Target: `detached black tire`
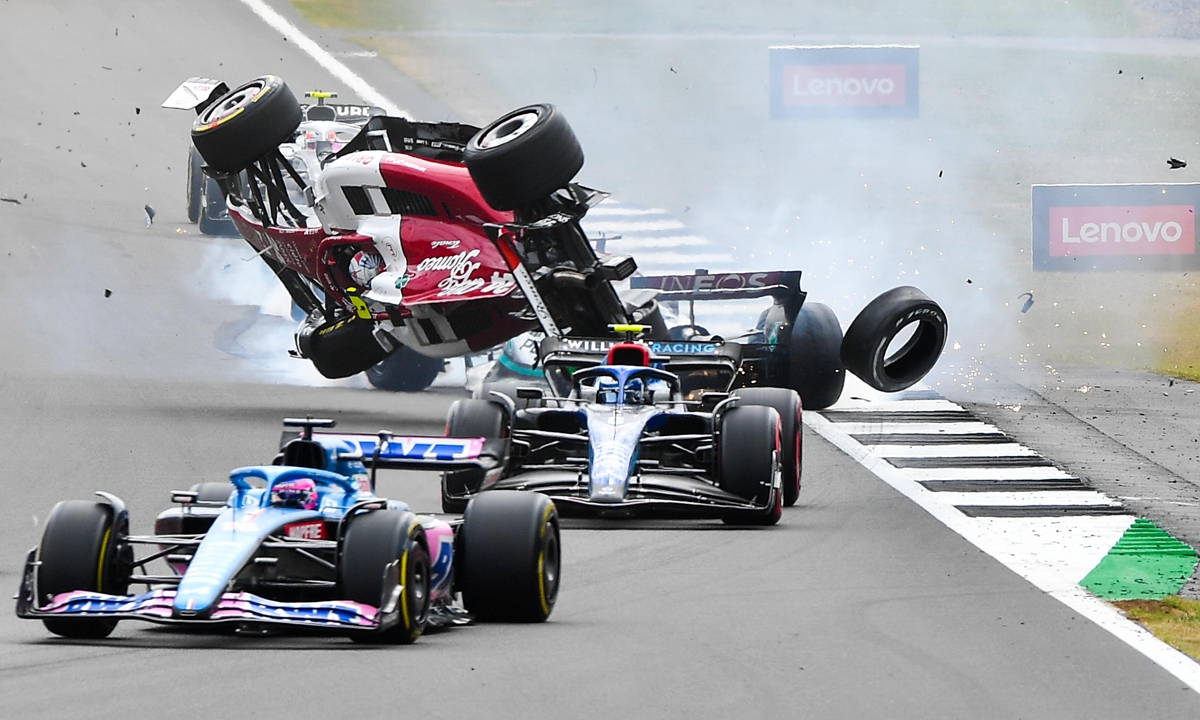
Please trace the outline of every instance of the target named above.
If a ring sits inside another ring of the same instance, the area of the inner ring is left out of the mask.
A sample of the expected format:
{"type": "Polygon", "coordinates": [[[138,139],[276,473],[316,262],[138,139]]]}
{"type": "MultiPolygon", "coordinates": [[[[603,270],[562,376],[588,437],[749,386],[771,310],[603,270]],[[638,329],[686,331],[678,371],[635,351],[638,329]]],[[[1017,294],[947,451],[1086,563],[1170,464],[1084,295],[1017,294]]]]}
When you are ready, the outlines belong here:
{"type": "Polygon", "coordinates": [[[782,493],[774,489],[781,439],[779,414],[774,408],[754,405],[736,407],[722,416],[718,461],[719,465],[718,485],[724,490],[766,508],[762,511],[729,513],[721,518],[725,523],[736,525],[775,525],[782,516],[782,493]]]}
{"type": "Polygon", "coordinates": [[[393,392],[420,392],[428,389],[445,366],[444,359],[428,357],[406,346],[402,346],[384,359],[365,371],[368,382],[377,389],[393,392]]]}
{"type": "Polygon", "coordinates": [[[539,104],[519,108],[488,124],[470,139],[464,151],[464,162],[480,193],[490,206],[498,210],[513,210],[535,203],[567,185],[581,169],[584,159],[582,150],[566,119],[553,105],[539,104]]]}
{"type": "Polygon", "coordinates": [[[283,80],[273,75],[265,75],[240,86],[215,101],[198,116],[192,127],[191,136],[194,145],[209,166],[219,172],[230,173],[241,171],[262,157],[277,149],[280,144],[291,140],[302,118],[301,108],[294,95],[283,80]]]}
{"type": "Polygon", "coordinates": [[[463,524],[456,535],[454,580],[467,610],[483,622],[544,622],[552,612],[557,596],[561,568],[559,522],[556,506],[549,498],[538,493],[497,490],[483,492],[468,503],[463,524]]]}
{"type": "Polygon", "coordinates": [[[887,291],[870,302],[858,315],[848,329],[842,343],[840,355],[847,369],[873,388],[883,392],[895,392],[906,389],[923,378],[937,363],[947,338],[948,325],[945,313],[937,303],[916,287],[904,286],[887,291]],[[913,334],[901,348],[888,355],[889,346],[902,330],[913,323],[919,324],[913,334]]]}
{"type": "MultiPolygon", "coordinates": [[[[483,437],[489,439],[509,437],[508,417],[505,410],[496,403],[482,399],[460,399],[452,405],[447,416],[446,437],[483,437]]],[[[474,468],[443,473],[441,488],[441,502],[443,513],[463,513],[470,499],[467,495],[478,492],[484,477],[483,470],[474,468]]]]}
{"type": "Polygon", "coordinates": [[[801,487],[802,467],[802,411],[801,400],[794,390],[783,388],[740,388],[733,393],[742,399],[741,406],[754,405],[772,407],[779,413],[780,423],[783,506],[790,507],[797,502],[801,487]]]}
{"type": "Polygon", "coordinates": [[[840,352],[844,345],[841,328],[836,316],[830,307],[820,303],[805,301],[793,325],[789,341],[789,386],[799,393],[804,408],[811,410],[824,409],[836,403],[842,392],[845,380],[845,370],[840,352]]]}
{"type": "Polygon", "coordinates": [[[202,189],[205,176],[202,171],[203,159],[193,145],[189,150],[189,156],[187,168],[188,181],[187,192],[187,215],[190,222],[197,223],[200,218],[201,206],[203,190],[202,189]]]}
{"type": "MultiPolygon", "coordinates": [[[[113,508],[106,503],[74,500],[60,502],[53,508],[47,520],[37,552],[38,570],[37,590],[39,606],[63,592],[88,591],[119,595],[127,594],[129,577],[127,568],[122,567],[125,554],[118,540],[128,532],[127,519],[121,528],[114,527],[113,508]]],[[[63,637],[78,639],[95,639],[107,637],[119,622],[113,619],[64,618],[60,619],[43,619],[43,623],[50,632],[63,637]]]]}
{"type": "Polygon", "coordinates": [[[342,540],[338,568],[339,586],[343,598],[375,607],[380,607],[384,586],[384,574],[388,564],[400,561],[400,583],[403,587],[399,607],[400,623],[386,631],[373,633],[356,633],[350,636],[355,642],[410,644],[423,633],[429,617],[431,580],[429,558],[423,529],[413,513],[392,509],[383,509],[356,516],[350,521],[342,540]]]}

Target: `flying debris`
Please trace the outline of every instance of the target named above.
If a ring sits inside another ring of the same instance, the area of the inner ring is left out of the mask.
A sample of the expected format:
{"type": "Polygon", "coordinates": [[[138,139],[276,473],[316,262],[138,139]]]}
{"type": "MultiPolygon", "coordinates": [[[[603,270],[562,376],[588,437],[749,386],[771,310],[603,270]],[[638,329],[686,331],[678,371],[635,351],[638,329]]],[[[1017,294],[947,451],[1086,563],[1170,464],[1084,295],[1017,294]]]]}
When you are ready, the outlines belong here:
{"type": "Polygon", "coordinates": [[[22,204],[21,201],[15,198],[0,197],[0,201],[20,205],[22,204]]]}
{"type": "Polygon", "coordinates": [[[1021,309],[1021,311],[1024,315],[1031,308],[1034,303],[1034,298],[1032,292],[1027,292],[1018,296],[1017,300],[1018,299],[1028,297],[1021,309]]]}
{"type": "Polygon", "coordinates": [[[104,297],[107,298],[111,297],[112,293],[113,292],[109,289],[107,287],[104,291],[104,297]]]}
{"type": "Polygon", "coordinates": [[[144,207],[144,214],[146,223],[146,227],[149,228],[152,226],[153,220],[156,214],[155,210],[148,203],[144,207]]]}
{"type": "Polygon", "coordinates": [[[1183,168],[1187,166],[1187,162],[1173,158],[1169,158],[1167,162],[1171,169],[1178,169],[1183,168]]]}

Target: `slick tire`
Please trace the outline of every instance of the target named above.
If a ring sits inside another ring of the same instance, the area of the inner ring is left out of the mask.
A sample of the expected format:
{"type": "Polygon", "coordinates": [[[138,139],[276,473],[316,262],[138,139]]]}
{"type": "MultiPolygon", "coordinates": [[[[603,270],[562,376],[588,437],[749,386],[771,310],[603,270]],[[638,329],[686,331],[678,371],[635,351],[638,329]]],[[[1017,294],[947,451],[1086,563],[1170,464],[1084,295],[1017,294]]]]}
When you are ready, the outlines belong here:
{"type": "Polygon", "coordinates": [[[533,204],[567,185],[581,169],[585,158],[577,139],[565,118],[553,105],[539,104],[519,108],[490,123],[469,140],[464,151],[464,161],[471,176],[486,202],[496,210],[513,210],[533,204]]]}
{"type": "Polygon", "coordinates": [[[847,330],[841,345],[840,356],[847,369],[874,389],[884,392],[895,392],[906,389],[923,378],[937,363],[947,338],[948,326],[945,313],[937,303],[915,287],[903,286],[887,291],[870,302],[859,314],[847,330]],[[901,348],[894,350],[890,347],[903,330],[914,323],[918,326],[901,348]]]}
{"type": "Polygon", "coordinates": [[[283,79],[268,74],[240,86],[215,101],[198,116],[193,125],[191,133],[193,144],[209,166],[219,172],[232,173],[243,170],[260,158],[276,150],[280,144],[291,140],[302,116],[301,107],[283,79]]]}
{"type": "Polygon", "coordinates": [[[826,408],[837,402],[843,390],[845,379],[845,370],[840,353],[844,346],[841,328],[836,316],[830,307],[821,303],[805,302],[802,307],[792,327],[788,345],[789,354],[788,385],[798,392],[805,409],[818,410],[826,408]]]}
{"type": "Polygon", "coordinates": [[[758,505],[766,506],[764,510],[726,513],[722,518],[725,523],[735,525],[775,525],[782,516],[782,493],[774,487],[776,475],[778,471],[781,440],[779,413],[772,407],[751,405],[735,407],[724,414],[721,421],[718,461],[719,468],[718,485],[724,490],[758,505]]]}
{"type": "Polygon", "coordinates": [[[375,607],[380,607],[384,586],[384,576],[387,566],[397,560],[400,564],[399,583],[403,586],[398,609],[400,620],[398,624],[383,632],[357,633],[351,636],[355,642],[409,644],[421,636],[428,621],[430,610],[431,570],[424,531],[413,513],[392,509],[382,509],[355,516],[350,521],[342,539],[338,567],[338,580],[341,597],[375,607]]]}
{"type": "Polygon", "coordinates": [[[189,155],[187,167],[188,182],[187,191],[187,218],[192,223],[199,223],[202,199],[202,188],[205,177],[202,170],[203,160],[193,145],[189,149],[189,155]]]}
{"type": "Polygon", "coordinates": [[[549,498],[538,493],[496,490],[482,493],[470,501],[456,539],[455,556],[455,578],[467,610],[482,622],[544,622],[552,612],[557,596],[561,571],[559,521],[556,507],[549,498]]]}
{"type": "MultiPolygon", "coordinates": [[[[128,593],[129,570],[122,567],[127,552],[120,539],[128,533],[127,519],[121,527],[114,527],[113,508],[106,503],[73,500],[60,502],[53,508],[47,520],[37,552],[38,569],[37,592],[40,606],[59,594],[79,590],[119,595],[128,593]]],[[[43,623],[50,632],[63,637],[77,639],[95,639],[107,637],[117,626],[118,620],[82,618],[43,619],[43,623]]]]}
{"type": "Polygon", "coordinates": [[[784,507],[792,507],[797,501],[801,488],[802,466],[802,407],[800,398],[794,390],[783,388],[740,388],[733,393],[742,399],[740,406],[759,405],[773,408],[778,412],[780,419],[782,482],[782,503],[784,507]]]}
{"type": "Polygon", "coordinates": [[[445,366],[445,360],[438,358],[430,358],[406,346],[401,346],[382,361],[365,370],[367,381],[376,389],[393,392],[420,392],[428,389],[445,366]]]}
{"type": "MultiPolygon", "coordinates": [[[[481,437],[488,439],[509,437],[507,412],[499,404],[483,399],[460,399],[452,405],[447,417],[446,437],[481,437]]],[[[443,513],[464,513],[470,498],[466,496],[479,492],[484,474],[482,470],[474,468],[443,473],[441,488],[441,502],[443,513]]]]}
{"type": "Polygon", "coordinates": [[[298,345],[302,355],[310,360],[318,371],[325,377],[333,379],[349,377],[364,371],[384,360],[390,354],[379,343],[373,334],[374,322],[351,317],[313,327],[305,327],[298,338],[298,345]]]}
{"type": "Polygon", "coordinates": [[[198,494],[196,500],[197,502],[216,503],[226,504],[234,488],[230,482],[201,482],[193,485],[189,490],[198,494]]]}

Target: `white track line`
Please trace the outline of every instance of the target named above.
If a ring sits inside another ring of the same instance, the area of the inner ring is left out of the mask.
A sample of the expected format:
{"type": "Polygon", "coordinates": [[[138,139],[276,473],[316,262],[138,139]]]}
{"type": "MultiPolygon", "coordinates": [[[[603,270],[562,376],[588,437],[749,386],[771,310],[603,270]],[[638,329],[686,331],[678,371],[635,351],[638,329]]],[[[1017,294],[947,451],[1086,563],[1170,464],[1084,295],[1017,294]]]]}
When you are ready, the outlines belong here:
{"type": "MultiPolygon", "coordinates": [[[[998,486],[997,491],[967,492],[937,491],[938,499],[958,507],[965,506],[1014,506],[1064,505],[1068,506],[1077,505],[1113,507],[1122,507],[1108,496],[1102,493],[1088,490],[1070,491],[1018,491],[1004,492],[998,486]]],[[[1002,481],[996,484],[1003,487],[1002,481]]]]}
{"type": "Polygon", "coordinates": [[[1000,481],[1011,480],[1061,480],[1078,479],[1073,476],[1054,467],[970,468],[951,468],[929,469],[903,468],[903,472],[915,481],[956,480],[1000,481]]]}
{"type": "Polygon", "coordinates": [[[240,0],[254,13],[311,57],[325,70],[360,96],[365,102],[383,108],[388,115],[412,119],[411,115],[392,102],[330,53],[325,50],[262,0],[240,0]]]}
{"type": "MultiPolygon", "coordinates": [[[[1016,551],[1009,533],[996,532],[996,528],[1017,527],[969,518],[939,497],[940,493],[928,491],[902,470],[895,468],[851,437],[845,423],[832,423],[818,413],[810,412],[803,415],[805,424],[949,528],[1048,594],[1100,626],[1161,667],[1200,694],[1200,664],[1155,637],[1146,629],[1130,620],[1113,606],[1076,585],[1083,575],[1065,574],[1052,561],[1016,551]]],[[[1128,526],[1133,516],[1123,516],[1112,521],[1128,526]]],[[[1079,563],[1079,567],[1095,567],[1089,558],[1079,563]]],[[[1039,526],[1047,525],[1047,521],[1038,519],[1039,526]]],[[[1111,537],[1116,528],[1112,526],[1107,534],[1111,537]]]]}
{"type": "Polygon", "coordinates": [[[850,413],[857,412],[882,413],[889,412],[916,412],[963,411],[962,407],[945,399],[921,400],[904,400],[884,402],[874,402],[861,400],[847,399],[838,403],[835,407],[830,408],[831,411],[850,413]]]}
{"type": "Polygon", "coordinates": [[[1003,435],[998,429],[993,426],[980,422],[930,423],[885,423],[833,422],[828,420],[841,431],[848,435],[879,434],[911,434],[947,435],[960,434],[990,434],[1003,435]]]}

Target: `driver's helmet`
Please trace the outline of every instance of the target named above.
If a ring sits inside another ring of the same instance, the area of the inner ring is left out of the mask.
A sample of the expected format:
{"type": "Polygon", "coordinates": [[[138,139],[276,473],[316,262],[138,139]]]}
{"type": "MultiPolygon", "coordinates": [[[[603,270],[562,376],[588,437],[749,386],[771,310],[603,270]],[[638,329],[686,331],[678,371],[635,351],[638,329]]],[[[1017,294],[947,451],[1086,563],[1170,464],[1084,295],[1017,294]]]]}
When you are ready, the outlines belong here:
{"type": "Polygon", "coordinates": [[[601,404],[612,405],[617,404],[619,396],[619,387],[617,382],[614,378],[601,376],[597,378],[596,387],[596,401],[601,404]]]}
{"type": "Polygon", "coordinates": [[[312,479],[303,478],[279,482],[272,489],[270,503],[273,506],[309,510],[316,510],[318,503],[318,497],[316,489],[316,484],[312,479]]]}
{"type": "Polygon", "coordinates": [[[635,377],[627,380],[625,387],[625,403],[628,405],[638,405],[645,404],[647,396],[645,384],[643,380],[635,377]]]}

